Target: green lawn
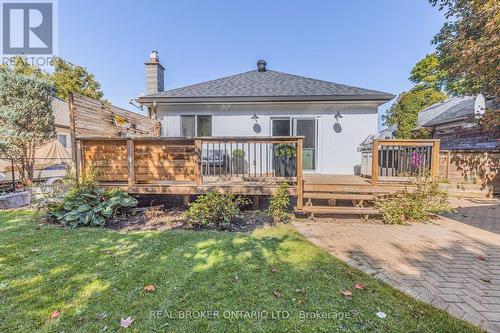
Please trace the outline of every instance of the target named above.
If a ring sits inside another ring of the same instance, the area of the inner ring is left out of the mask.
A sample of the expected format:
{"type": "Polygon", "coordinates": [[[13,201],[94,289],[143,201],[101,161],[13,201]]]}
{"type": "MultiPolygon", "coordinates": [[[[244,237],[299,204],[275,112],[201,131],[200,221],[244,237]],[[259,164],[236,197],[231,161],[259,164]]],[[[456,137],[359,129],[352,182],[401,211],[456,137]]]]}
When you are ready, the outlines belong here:
{"type": "Polygon", "coordinates": [[[65,229],[53,226],[38,227],[29,221],[30,212],[0,212],[0,332],[116,332],[182,332],[221,331],[278,332],[390,331],[411,332],[476,332],[480,330],[403,294],[371,277],[354,270],[302,238],[290,225],[257,230],[252,235],[216,232],[176,231],[121,233],[100,229],[65,229]],[[120,328],[119,320],[130,316],[135,320],[128,329],[120,328]],[[149,284],[156,285],[156,293],[147,293],[142,289],[149,284]],[[365,290],[354,289],[352,285],[359,282],[365,284],[365,290]],[[354,295],[348,298],[339,293],[346,288],[354,295]],[[48,320],[52,311],[60,311],[60,317],[48,320]],[[378,310],[387,313],[386,320],[376,317],[378,310]],[[328,318],[311,318],[316,313],[328,318]],[[203,314],[210,318],[197,318],[203,314]]]}

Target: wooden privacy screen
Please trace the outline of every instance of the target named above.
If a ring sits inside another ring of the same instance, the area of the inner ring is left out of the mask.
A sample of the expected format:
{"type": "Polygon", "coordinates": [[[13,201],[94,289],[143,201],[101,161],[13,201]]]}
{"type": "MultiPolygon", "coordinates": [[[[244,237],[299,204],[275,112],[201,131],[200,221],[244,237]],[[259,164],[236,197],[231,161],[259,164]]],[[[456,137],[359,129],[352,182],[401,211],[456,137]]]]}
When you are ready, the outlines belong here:
{"type": "Polygon", "coordinates": [[[500,193],[500,151],[490,151],[458,150],[454,151],[446,150],[440,151],[440,176],[451,183],[458,184],[467,184],[492,185],[494,193],[500,193]]]}
{"type": "Polygon", "coordinates": [[[112,138],[121,137],[159,137],[160,133],[160,122],[137,113],[133,112],[83,96],[76,94],[70,94],[69,98],[70,116],[70,126],[75,137],[75,139],[79,137],[108,137],[112,138]]]}
{"type": "Polygon", "coordinates": [[[137,139],[117,139],[99,140],[85,139],[80,141],[83,155],[81,170],[88,170],[91,166],[98,170],[99,180],[109,182],[152,183],[159,181],[196,181],[199,170],[199,154],[193,139],[161,140],[148,139],[143,140],[137,139]]]}
{"type": "Polygon", "coordinates": [[[150,141],[134,140],[134,154],[135,180],[139,183],[143,183],[168,180],[169,181],[179,181],[184,180],[191,181],[195,181],[199,158],[195,146],[194,140],[156,141],[150,141]]]}
{"type": "Polygon", "coordinates": [[[97,171],[99,176],[99,180],[106,181],[126,182],[128,178],[127,145],[126,140],[114,141],[82,141],[83,164],[82,169],[88,172],[91,167],[97,171]]]}

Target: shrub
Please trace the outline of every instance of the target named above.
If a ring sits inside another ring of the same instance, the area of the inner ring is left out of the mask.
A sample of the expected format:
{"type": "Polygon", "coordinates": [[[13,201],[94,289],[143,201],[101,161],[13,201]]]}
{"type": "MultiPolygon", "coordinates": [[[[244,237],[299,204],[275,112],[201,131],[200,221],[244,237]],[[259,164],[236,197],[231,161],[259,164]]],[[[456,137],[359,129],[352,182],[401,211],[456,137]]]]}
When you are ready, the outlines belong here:
{"type": "Polygon", "coordinates": [[[186,215],[191,225],[203,226],[212,225],[225,227],[234,221],[234,219],[240,216],[240,207],[241,207],[249,203],[249,200],[245,198],[232,195],[215,192],[210,192],[199,196],[195,201],[190,204],[186,215]]]}
{"type": "Polygon", "coordinates": [[[64,225],[68,225],[72,227],[85,226],[103,226],[112,218],[119,214],[127,213],[131,207],[137,206],[137,200],[126,193],[115,189],[106,191],[94,185],[84,185],[80,184],[74,186],[64,197],[60,202],[54,201],[47,205],[47,209],[45,215],[49,220],[57,221],[64,225]]]}
{"type": "Polygon", "coordinates": [[[288,183],[283,182],[277,190],[273,194],[270,199],[268,210],[268,214],[273,217],[274,220],[278,222],[285,222],[290,221],[291,215],[288,211],[289,205],[290,207],[290,202],[288,192],[288,183]]]}
{"type": "Polygon", "coordinates": [[[296,150],[296,146],[292,144],[279,144],[274,147],[274,156],[277,157],[296,157],[297,152],[296,150]]]}
{"type": "Polygon", "coordinates": [[[439,182],[431,180],[426,177],[418,179],[413,184],[411,192],[407,189],[391,194],[380,197],[375,200],[375,206],[381,212],[384,222],[388,224],[401,224],[407,222],[426,222],[430,220],[431,214],[438,214],[452,210],[448,200],[448,192],[439,187],[439,182]]]}
{"type": "Polygon", "coordinates": [[[235,158],[245,157],[245,151],[242,149],[236,149],[232,151],[232,155],[234,159],[235,158]]]}

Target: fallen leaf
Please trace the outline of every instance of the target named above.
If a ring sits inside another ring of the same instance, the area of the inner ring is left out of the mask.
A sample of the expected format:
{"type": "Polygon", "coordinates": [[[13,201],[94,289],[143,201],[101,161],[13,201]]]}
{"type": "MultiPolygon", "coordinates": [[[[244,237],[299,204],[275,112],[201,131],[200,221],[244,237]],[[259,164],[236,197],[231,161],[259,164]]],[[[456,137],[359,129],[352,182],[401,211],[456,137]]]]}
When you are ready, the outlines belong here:
{"type": "Polygon", "coordinates": [[[483,260],[483,261],[487,259],[483,256],[482,255],[478,255],[476,258],[479,260],[483,260]]]}
{"type": "Polygon", "coordinates": [[[302,288],[298,288],[300,289],[295,289],[295,292],[300,293],[305,293],[305,290],[302,288]]]}
{"type": "Polygon", "coordinates": [[[235,280],[239,280],[239,277],[237,276],[235,276],[235,280]]]}
{"type": "Polygon", "coordinates": [[[282,295],[276,291],[274,291],[273,294],[275,297],[280,298],[282,297],[282,295]]]}
{"type": "Polygon", "coordinates": [[[350,297],[348,298],[352,297],[352,292],[347,290],[343,290],[342,292],[341,290],[341,294],[346,297],[350,297]]]}
{"type": "Polygon", "coordinates": [[[153,291],[154,293],[156,289],[154,285],[150,284],[145,286],[144,287],[144,291],[152,293],[153,291]]]}
{"type": "Polygon", "coordinates": [[[133,320],[130,316],[125,319],[121,318],[120,322],[120,326],[124,328],[127,328],[133,323],[134,319],[133,320]]]}
{"type": "Polygon", "coordinates": [[[353,276],[353,272],[350,270],[348,270],[347,273],[350,278],[354,277],[353,276]]]}
{"type": "Polygon", "coordinates": [[[271,272],[275,273],[278,272],[278,269],[274,267],[274,268],[271,269],[271,272]]]}
{"type": "Polygon", "coordinates": [[[487,283],[491,283],[491,279],[487,277],[481,277],[480,280],[487,283]]]}
{"type": "Polygon", "coordinates": [[[382,319],[384,319],[388,316],[383,312],[378,312],[376,313],[377,317],[378,317],[382,319]]]}
{"type": "Polygon", "coordinates": [[[354,288],[359,289],[361,290],[365,288],[364,284],[360,283],[356,283],[354,286],[354,288]]]}
{"type": "Polygon", "coordinates": [[[56,311],[52,311],[50,315],[50,319],[52,320],[58,318],[60,316],[60,312],[56,311]]]}

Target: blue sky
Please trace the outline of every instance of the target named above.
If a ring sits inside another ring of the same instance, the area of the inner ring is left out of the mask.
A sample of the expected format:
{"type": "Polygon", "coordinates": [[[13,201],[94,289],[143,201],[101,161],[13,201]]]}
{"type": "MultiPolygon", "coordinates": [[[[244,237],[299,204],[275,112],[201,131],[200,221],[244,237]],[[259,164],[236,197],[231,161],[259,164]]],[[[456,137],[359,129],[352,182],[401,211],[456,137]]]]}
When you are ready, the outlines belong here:
{"type": "MultiPolygon", "coordinates": [[[[434,48],[430,42],[444,22],[443,14],[425,0],[293,1],[234,0],[230,1],[187,0],[177,1],[94,1],[59,0],[59,55],[72,62],[87,67],[101,83],[106,98],[117,105],[131,109],[128,100],[145,92],[145,69],[143,64],[151,50],[158,50],[162,64],[166,67],[165,86],[169,89],[255,69],[257,59],[266,59],[269,69],[330,81],[374,89],[397,94],[411,87],[408,77],[412,66],[434,48]]],[[[391,103],[387,103],[380,108],[382,113],[391,103]]]]}

